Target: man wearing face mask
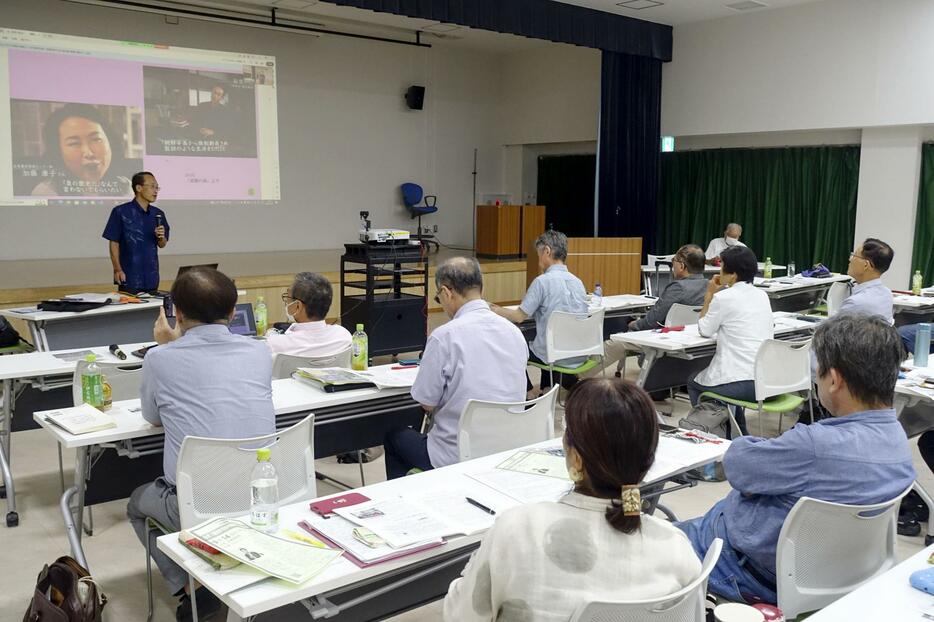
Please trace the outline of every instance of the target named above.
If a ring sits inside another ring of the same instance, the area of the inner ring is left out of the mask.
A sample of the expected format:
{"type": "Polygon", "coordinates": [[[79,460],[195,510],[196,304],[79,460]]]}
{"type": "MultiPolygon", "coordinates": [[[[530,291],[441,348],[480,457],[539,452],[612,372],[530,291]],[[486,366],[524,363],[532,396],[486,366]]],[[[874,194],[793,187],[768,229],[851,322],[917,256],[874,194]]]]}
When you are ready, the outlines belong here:
{"type": "Polygon", "coordinates": [[[451,320],[433,331],[427,341],[416,380],[410,394],[427,412],[432,413],[433,424],[427,436],[412,428],[398,428],[389,432],[384,442],[387,478],[392,479],[404,476],[412,469],[427,470],[457,463],[459,458],[457,440],[459,419],[468,400],[473,399],[506,402],[524,402],[528,348],[522,333],[514,324],[491,311],[489,304],[482,299],[482,276],[478,262],[474,258],[454,257],[437,267],[435,279],[438,293],[435,298],[451,320]]]}
{"type": "Polygon", "coordinates": [[[303,272],[296,275],[292,285],[282,297],[288,319],[292,324],[283,334],[267,333],[266,342],[273,354],[283,354],[308,357],[320,357],[333,356],[351,347],[352,335],[340,324],[330,325],[324,321],[332,302],[333,292],[330,282],[320,274],[309,272],[303,272]]]}
{"type": "Polygon", "coordinates": [[[728,248],[736,246],[744,247],[745,245],[739,239],[742,234],[742,227],[736,223],[729,223],[726,228],[723,237],[711,240],[705,253],[706,263],[713,264],[717,262],[722,252],[728,248]]]}

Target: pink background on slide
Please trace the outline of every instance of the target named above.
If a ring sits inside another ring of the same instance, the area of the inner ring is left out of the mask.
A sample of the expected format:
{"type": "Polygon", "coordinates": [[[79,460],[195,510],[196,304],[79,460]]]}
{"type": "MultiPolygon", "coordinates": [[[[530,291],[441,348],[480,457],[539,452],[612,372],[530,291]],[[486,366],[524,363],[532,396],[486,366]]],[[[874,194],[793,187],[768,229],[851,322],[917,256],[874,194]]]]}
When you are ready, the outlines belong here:
{"type": "Polygon", "coordinates": [[[259,169],[257,160],[250,158],[200,157],[145,156],[144,161],[145,169],[153,172],[160,185],[159,198],[165,200],[260,200],[259,169]],[[199,179],[207,179],[209,183],[190,183],[191,177],[199,179]],[[255,190],[253,196],[247,193],[251,187],[255,190]],[[215,177],[219,182],[210,183],[215,177]]]}
{"type": "Polygon", "coordinates": [[[72,55],[9,50],[10,90],[12,98],[62,102],[132,106],[143,107],[143,78],[140,64],[131,62],[72,55]]]}
{"type": "MultiPolygon", "coordinates": [[[[10,50],[9,55],[11,98],[19,99],[144,107],[142,64],[137,62],[15,50],[10,50]]],[[[250,158],[155,156],[146,155],[143,166],[155,174],[163,190],[159,197],[169,200],[260,200],[260,172],[258,159],[250,158]],[[217,183],[189,183],[192,178],[212,180],[219,179],[217,183]],[[247,193],[250,188],[254,188],[254,194],[247,193]]]]}

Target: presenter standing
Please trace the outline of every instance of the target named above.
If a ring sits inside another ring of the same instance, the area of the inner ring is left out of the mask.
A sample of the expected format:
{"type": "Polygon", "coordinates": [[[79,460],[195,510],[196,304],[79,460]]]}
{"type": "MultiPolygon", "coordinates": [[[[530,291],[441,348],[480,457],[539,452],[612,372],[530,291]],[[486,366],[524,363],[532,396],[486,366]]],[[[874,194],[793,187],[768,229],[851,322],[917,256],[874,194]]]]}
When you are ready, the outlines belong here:
{"type": "Polygon", "coordinates": [[[109,241],[109,251],[113,268],[114,282],[123,291],[134,293],[157,290],[160,282],[158,251],[168,243],[170,228],[164,212],[153,204],[157,197],[159,186],[154,176],[148,172],[138,172],[131,181],[135,196],[132,201],[114,207],[102,235],[109,241]]]}

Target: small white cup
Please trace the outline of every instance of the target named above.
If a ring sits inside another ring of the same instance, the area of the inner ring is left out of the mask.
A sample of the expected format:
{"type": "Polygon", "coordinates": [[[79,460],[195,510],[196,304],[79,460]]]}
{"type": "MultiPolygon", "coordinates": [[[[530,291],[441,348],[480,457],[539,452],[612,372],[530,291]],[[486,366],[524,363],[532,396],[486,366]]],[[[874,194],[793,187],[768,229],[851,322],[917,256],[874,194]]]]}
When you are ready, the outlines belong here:
{"type": "Polygon", "coordinates": [[[714,610],[714,615],[717,622],[764,622],[765,619],[763,614],[753,607],[739,603],[726,603],[717,606],[714,610]]]}

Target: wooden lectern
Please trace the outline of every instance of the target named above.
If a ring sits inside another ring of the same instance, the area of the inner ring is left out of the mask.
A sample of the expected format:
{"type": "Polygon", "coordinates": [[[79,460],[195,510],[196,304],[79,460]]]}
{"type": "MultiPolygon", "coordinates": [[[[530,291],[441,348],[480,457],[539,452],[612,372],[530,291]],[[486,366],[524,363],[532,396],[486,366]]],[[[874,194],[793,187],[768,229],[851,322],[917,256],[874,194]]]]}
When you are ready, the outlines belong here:
{"type": "Polygon", "coordinates": [[[525,257],[534,241],[545,229],[545,207],[537,205],[477,205],[476,255],[480,258],[513,259],[525,257]]]}
{"type": "MultiPolygon", "coordinates": [[[[642,238],[569,238],[567,264],[569,271],[581,279],[589,293],[598,281],[601,285],[605,295],[628,294],[638,294],[641,289],[641,252],[642,238]]],[[[527,288],[539,273],[537,257],[533,254],[527,258],[527,288]]]]}

